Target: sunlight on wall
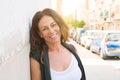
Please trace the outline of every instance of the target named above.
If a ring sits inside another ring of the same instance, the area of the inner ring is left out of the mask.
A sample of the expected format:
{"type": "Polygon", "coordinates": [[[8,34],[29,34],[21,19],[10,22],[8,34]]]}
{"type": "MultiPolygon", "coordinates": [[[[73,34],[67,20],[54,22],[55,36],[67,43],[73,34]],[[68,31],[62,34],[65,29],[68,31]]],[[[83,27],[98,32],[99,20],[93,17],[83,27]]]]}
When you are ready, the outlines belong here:
{"type": "Polygon", "coordinates": [[[29,33],[31,22],[31,20],[36,11],[41,10],[44,8],[49,7],[50,7],[50,0],[1,0],[0,3],[0,38],[0,80],[30,80],[30,73],[29,54],[30,50],[29,37],[29,33]]]}
{"type": "Polygon", "coordinates": [[[78,8],[80,1],[81,0],[75,0],[77,1],[73,0],[63,0],[63,4],[62,2],[63,6],[62,4],[62,10],[63,16],[69,15],[71,13],[76,12],[74,11],[78,8]]]}
{"type": "Polygon", "coordinates": [[[56,10],[57,9],[56,5],[57,6],[56,2],[57,4],[57,0],[51,0],[51,5],[52,9],[56,10]]]}

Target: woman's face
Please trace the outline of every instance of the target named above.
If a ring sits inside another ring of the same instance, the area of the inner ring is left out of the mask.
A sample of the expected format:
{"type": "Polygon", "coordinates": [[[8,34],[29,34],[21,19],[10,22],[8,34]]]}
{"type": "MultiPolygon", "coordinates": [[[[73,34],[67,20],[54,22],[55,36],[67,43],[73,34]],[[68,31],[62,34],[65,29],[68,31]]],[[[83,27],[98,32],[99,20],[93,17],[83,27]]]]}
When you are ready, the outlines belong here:
{"type": "Polygon", "coordinates": [[[60,29],[58,25],[54,20],[52,17],[48,16],[43,16],[41,20],[39,21],[38,25],[40,33],[39,33],[41,38],[44,38],[45,42],[49,44],[53,44],[57,42],[61,42],[60,41],[61,34],[60,29]]]}

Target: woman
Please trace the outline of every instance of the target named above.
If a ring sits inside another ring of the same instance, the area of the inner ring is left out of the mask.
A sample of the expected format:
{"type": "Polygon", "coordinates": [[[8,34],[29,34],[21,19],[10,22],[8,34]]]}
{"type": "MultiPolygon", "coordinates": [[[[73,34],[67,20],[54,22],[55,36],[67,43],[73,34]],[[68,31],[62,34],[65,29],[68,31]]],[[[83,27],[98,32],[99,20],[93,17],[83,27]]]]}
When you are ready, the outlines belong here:
{"type": "Polygon", "coordinates": [[[69,29],[63,20],[54,10],[47,8],[42,11],[38,11],[34,16],[32,22],[32,26],[30,31],[30,35],[31,51],[30,55],[31,73],[31,80],[86,80],[85,77],[84,69],[80,60],[80,59],[75,51],[74,47],[73,46],[66,43],[64,43],[68,40],[69,36],[69,29]]]}

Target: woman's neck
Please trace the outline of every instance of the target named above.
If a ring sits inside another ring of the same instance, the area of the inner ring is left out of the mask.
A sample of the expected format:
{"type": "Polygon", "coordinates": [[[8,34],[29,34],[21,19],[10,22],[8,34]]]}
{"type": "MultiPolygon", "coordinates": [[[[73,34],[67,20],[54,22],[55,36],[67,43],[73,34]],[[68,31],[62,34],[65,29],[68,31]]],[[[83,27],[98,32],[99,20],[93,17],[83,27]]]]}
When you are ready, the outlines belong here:
{"type": "Polygon", "coordinates": [[[63,49],[64,49],[63,45],[60,43],[56,43],[58,44],[54,44],[48,45],[48,50],[51,52],[59,52],[63,49]]]}

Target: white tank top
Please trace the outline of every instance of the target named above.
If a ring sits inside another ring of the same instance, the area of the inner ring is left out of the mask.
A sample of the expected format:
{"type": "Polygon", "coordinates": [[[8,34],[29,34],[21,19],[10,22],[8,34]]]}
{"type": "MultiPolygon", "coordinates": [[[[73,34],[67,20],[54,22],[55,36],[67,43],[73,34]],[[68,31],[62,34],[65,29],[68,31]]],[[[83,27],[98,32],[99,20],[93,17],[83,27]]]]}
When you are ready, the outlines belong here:
{"type": "Polygon", "coordinates": [[[52,69],[50,69],[51,75],[52,80],[80,80],[82,76],[81,70],[80,69],[78,65],[78,62],[73,54],[72,53],[72,58],[71,62],[69,66],[66,70],[59,72],[52,69]]]}

